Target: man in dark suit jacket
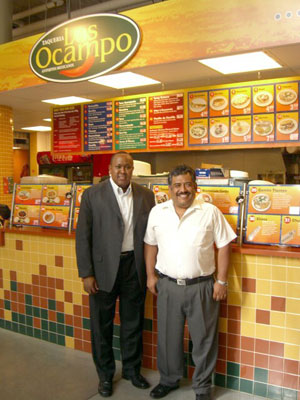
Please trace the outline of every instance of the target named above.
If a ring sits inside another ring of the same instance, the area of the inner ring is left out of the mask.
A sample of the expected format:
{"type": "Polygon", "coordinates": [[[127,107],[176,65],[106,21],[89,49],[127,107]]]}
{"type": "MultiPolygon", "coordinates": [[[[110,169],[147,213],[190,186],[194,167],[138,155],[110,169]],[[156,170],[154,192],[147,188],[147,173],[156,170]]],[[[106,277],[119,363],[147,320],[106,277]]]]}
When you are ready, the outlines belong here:
{"type": "Polygon", "coordinates": [[[76,231],[76,250],[79,275],[83,280],[84,290],[89,293],[93,357],[99,377],[99,385],[98,390],[101,396],[106,397],[113,395],[112,381],[115,371],[115,361],[112,347],[113,331],[113,325],[116,301],[119,296],[120,330],[120,343],[122,363],[122,374],[123,378],[130,380],[135,387],[146,389],[150,385],[140,373],[142,357],[142,333],[144,313],[144,305],[146,289],[146,275],[143,250],[144,246],[143,241],[149,213],[155,203],[154,195],[150,190],[131,181],[133,169],[133,159],[127,152],[120,152],[113,155],[109,167],[110,178],[86,190],[82,197],[78,223],[76,231]]]}

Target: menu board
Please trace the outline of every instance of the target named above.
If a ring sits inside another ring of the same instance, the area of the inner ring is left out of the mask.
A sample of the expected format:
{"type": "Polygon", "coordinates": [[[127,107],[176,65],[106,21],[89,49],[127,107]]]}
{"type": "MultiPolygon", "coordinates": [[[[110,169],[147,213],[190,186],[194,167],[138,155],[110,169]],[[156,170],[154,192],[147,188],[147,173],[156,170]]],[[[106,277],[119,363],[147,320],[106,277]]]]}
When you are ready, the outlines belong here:
{"type": "Polygon", "coordinates": [[[40,226],[46,227],[67,229],[68,227],[69,217],[70,207],[58,206],[42,206],[41,208],[40,221],[40,226]]]}
{"type": "Polygon", "coordinates": [[[37,205],[41,204],[42,185],[35,184],[29,185],[24,185],[20,184],[16,185],[15,200],[15,204],[30,205],[37,205]]]}
{"type": "Polygon", "coordinates": [[[149,96],[149,149],[157,148],[172,147],[174,148],[179,147],[183,147],[184,143],[183,139],[184,135],[183,93],[179,93],[175,94],[168,94],[157,96],[149,96]]]}
{"type": "Polygon", "coordinates": [[[53,153],[64,153],[80,151],[82,150],[81,143],[81,105],[75,105],[73,106],[69,106],[57,108],[53,108],[53,153]]]}
{"type": "Polygon", "coordinates": [[[73,218],[72,225],[72,229],[75,230],[77,226],[78,219],[81,201],[83,192],[89,187],[92,185],[82,185],[78,184],[77,186],[76,184],[76,190],[74,200],[73,218]]]}
{"type": "Polygon", "coordinates": [[[52,184],[48,185],[43,185],[42,192],[42,204],[45,205],[57,205],[70,206],[72,195],[72,189],[71,185],[53,184],[55,185],[52,184]]]}
{"type": "Polygon", "coordinates": [[[103,102],[86,104],[83,106],[84,112],[84,151],[99,151],[112,150],[112,101],[103,102]]]}
{"type": "Polygon", "coordinates": [[[13,215],[13,224],[17,225],[38,226],[39,222],[40,206],[35,205],[31,205],[25,204],[26,205],[17,204],[14,206],[13,215]]]}
{"type": "Polygon", "coordinates": [[[152,190],[155,196],[155,200],[156,204],[162,203],[169,200],[169,186],[166,184],[152,184],[151,186],[151,190],[152,190]]]}
{"type": "Polygon", "coordinates": [[[238,86],[230,89],[220,88],[188,92],[188,119],[187,123],[188,135],[188,146],[196,146],[242,144],[255,144],[299,141],[299,117],[298,112],[299,82],[270,83],[250,86],[238,86]]]}
{"type": "Polygon", "coordinates": [[[254,186],[250,185],[248,189],[247,220],[245,241],[252,243],[275,244],[294,246],[300,246],[300,185],[286,185],[254,186]]]}
{"type": "Polygon", "coordinates": [[[116,150],[139,149],[146,149],[147,145],[146,130],[147,119],[146,110],[146,97],[141,97],[124,100],[115,101],[115,146],[116,150]]]}

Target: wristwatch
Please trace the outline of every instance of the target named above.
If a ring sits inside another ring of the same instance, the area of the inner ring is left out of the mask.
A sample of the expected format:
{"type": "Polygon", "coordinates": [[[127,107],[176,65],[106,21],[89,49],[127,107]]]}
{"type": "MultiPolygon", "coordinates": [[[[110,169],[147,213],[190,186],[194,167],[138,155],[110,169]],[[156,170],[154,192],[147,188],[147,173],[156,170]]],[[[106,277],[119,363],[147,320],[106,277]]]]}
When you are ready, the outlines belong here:
{"type": "Polygon", "coordinates": [[[228,286],[228,282],[217,279],[216,282],[223,286],[227,286],[226,287],[228,286]]]}

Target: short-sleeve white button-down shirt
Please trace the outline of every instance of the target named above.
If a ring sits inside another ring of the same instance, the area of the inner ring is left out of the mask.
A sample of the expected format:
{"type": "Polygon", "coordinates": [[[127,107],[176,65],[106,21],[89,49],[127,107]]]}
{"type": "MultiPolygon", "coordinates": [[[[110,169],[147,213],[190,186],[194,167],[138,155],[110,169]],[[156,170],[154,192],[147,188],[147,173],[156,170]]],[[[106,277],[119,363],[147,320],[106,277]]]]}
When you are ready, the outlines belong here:
{"type": "Polygon", "coordinates": [[[147,228],[144,240],[148,245],[157,245],[158,249],[156,269],[162,273],[176,279],[182,279],[193,278],[214,273],[215,269],[214,243],[217,248],[224,247],[237,237],[223,215],[218,208],[211,204],[195,199],[192,205],[188,208],[180,219],[175,210],[172,200],[156,205],[151,211],[149,216],[147,228]]]}

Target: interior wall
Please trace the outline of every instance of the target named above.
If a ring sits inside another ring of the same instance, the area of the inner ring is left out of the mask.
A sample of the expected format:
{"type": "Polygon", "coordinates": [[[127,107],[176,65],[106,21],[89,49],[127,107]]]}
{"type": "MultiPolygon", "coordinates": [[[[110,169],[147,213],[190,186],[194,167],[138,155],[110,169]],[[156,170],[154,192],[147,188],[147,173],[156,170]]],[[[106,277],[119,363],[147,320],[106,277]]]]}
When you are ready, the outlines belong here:
{"type": "Polygon", "coordinates": [[[250,179],[257,179],[257,174],[264,173],[285,172],[286,170],[282,155],[280,148],[273,148],[269,149],[245,149],[233,150],[197,151],[171,152],[149,153],[143,153],[133,154],[134,159],[151,163],[152,174],[164,172],[167,172],[177,165],[183,163],[187,164],[194,168],[200,168],[202,163],[217,164],[232,170],[248,171],[250,179]]]}
{"type": "Polygon", "coordinates": [[[30,175],[29,164],[30,166],[30,158],[29,151],[27,150],[17,149],[19,150],[13,150],[14,170],[14,182],[16,183],[20,183],[20,180],[21,176],[25,176],[30,175]]]}

